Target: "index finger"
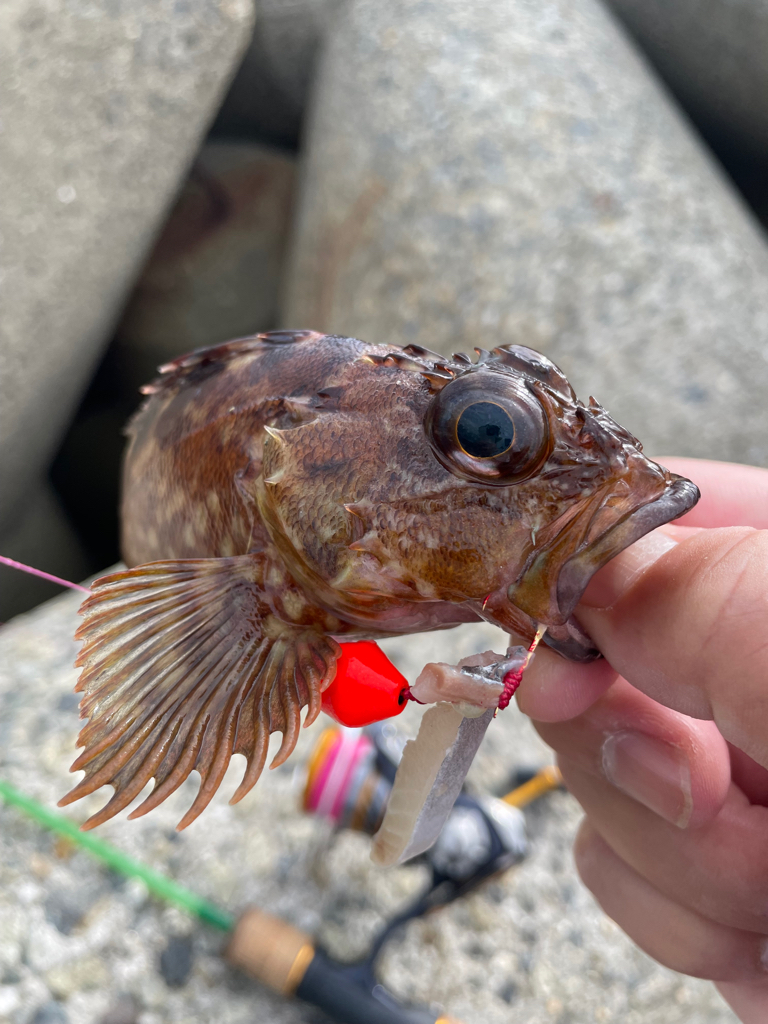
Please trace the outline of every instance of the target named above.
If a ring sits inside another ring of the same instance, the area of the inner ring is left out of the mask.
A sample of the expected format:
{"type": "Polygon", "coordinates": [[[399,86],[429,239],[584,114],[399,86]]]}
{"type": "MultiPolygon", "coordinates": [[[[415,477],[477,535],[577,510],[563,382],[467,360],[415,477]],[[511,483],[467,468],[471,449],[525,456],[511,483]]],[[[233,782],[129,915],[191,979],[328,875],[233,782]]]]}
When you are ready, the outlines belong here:
{"type": "MultiPolygon", "coordinates": [[[[693,480],[702,489],[701,501],[679,521],[681,526],[699,528],[725,526],[747,526],[768,529],[768,469],[689,458],[670,457],[658,459],[662,465],[693,480]]],[[[619,674],[604,661],[585,665],[573,665],[551,652],[540,649],[518,693],[518,704],[525,713],[541,721],[560,721],[580,715],[604,693],[619,674]]],[[[583,599],[583,605],[606,605],[611,601],[597,599],[603,590],[623,590],[639,577],[675,540],[684,540],[690,532],[679,527],[662,527],[621,553],[596,574],[583,599]]],[[[674,613],[667,626],[677,622],[679,647],[684,647],[693,634],[679,623],[674,613]]],[[[610,644],[611,653],[600,643],[601,651],[624,667],[616,644],[610,644]]],[[[711,593],[710,602],[719,604],[726,588],[711,593]]],[[[643,688],[637,673],[630,668],[629,680],[643,688]]],[[[575,614],[586,624],[583,606],[575,614]]],[[[698,713],[708,716],[711,712],[699,704],[698,713]]],[[[764,627],[755,631],[758,638],[766,631],[764,627]]],[[[677,600],[685,605],[685,595],[679,594],[677,600]]],[[[749,619],[753,620],[756,608],[752,607],[749,619]]]]}
{"type": "Polygon", "coordinates": [[[768,529],[768,470],[744,465],[681,457],[660,457],[656,461],[672,471],[688,478],[698,485],[701,492],[701,500],[679,521],[680,525],[711,528],[725,526],[749,526],[761,529],[768,529]]]}
{"type": "Polygon", "coordinates": [[[577,609],[578,617],[612,666],[625,678],[656,701],[695,718],[713,718],[724,737],[764,767],[768,766],[768,664],[768,531],[739,527],[696,531],[661,554],[656,550],[643,550],[647,537],[619,556],[637,562],[630,573],[616,559],[605,568],[598,588],[591,583],[577,609]]]}

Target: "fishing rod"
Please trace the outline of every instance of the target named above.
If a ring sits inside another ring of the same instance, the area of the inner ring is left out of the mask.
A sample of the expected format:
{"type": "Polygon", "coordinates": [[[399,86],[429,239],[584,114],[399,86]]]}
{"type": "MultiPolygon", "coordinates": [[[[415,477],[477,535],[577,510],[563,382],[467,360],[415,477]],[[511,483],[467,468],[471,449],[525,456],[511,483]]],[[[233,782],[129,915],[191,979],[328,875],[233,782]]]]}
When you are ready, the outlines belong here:
{"type": "Polygon", "coordinates": [[[145,864],[129,856],[101,838],[82,832],[74,822],[0,779],[0,799],[90,854],[121,875],[142,880],[152,894],[164,901],[172,903],[227,935],[228,940],[223,952],[225,959],[283,997],[294,997],[321,1009],[340,1024],[461,1024],[448,1017],[425,1009],[403,1006],[380,985],[373,974],[337,962],[316,946],[312,937],[282,920],[253,907],[235,916],[145,864]]]}
{"type": "MultiPolygon", "coordinates": [[[[383,987],[376,977],[375,963],[385,943],[408,921],[455,900],[519,859],[520,847],[510,856],[509,841],[491,829],[492,844],[486,855],[479,857],[469,873],[459,857],[454,859],[454,871],[438,852],[429,863],[433,879],[425,892],[409,907],[386,924],[363,959],[350,965],[337,962],[318,946],[310,935],[255,907],[249,907],[237,917],[91,833],[82,832],[76,823],[0,779],[0,799],[85,851],[122,876],[140,879],[153,895],[180,908],[227,935],[223,956],[233,965],[284,998],[295,998],[319,1008],[340,1024],[461,1024],[455,1019],[424,1008],[402,1005],[383,987]]],[[[501,799],[511,807],[521,807],[561,784],[558,771],[547,767],[501,799]]],[[[476,813],[479,805],[470,797],[462,796],[458,808],[476,813]]]]}
{"type": "MultiPolygon", "coordinates": [[[[0,779],[0,799],[85,851],[122,876],[140,879],[153,895],[176,906],[229,936],[223,952],[225,959],[280,996],[299,999],[321,1009],[339,1024],[461,1024],[456,1019],[426,1009],[401,1005],[377,980],[373,966],[386,941],[407,921],[455,899],[498,871],[499,858],[507,854],[500,844],[474,872],[462,881],[453,878],[453,887],[446,889],[445,883],[451,881],[450,875],[433,866],[433,884],[415,904],[386,925],[363,960],[352,964],[340,964],[315,945],[313,937],[284,921],[251,906],[237,917],[91,833],[82,832],[76,823],[0,779]]],[[[523,806],[561,784],[556,769],[546,768],[502,799],[512,806],[523,806]]]]}

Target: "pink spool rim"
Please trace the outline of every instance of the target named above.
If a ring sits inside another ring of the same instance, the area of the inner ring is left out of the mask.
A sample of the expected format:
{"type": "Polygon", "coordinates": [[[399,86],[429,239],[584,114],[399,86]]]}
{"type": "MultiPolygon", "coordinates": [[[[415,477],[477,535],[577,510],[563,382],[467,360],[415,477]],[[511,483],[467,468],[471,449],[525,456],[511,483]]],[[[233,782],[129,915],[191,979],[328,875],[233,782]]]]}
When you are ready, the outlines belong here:
{"type": "Polygon", "coordinates": [[[339,730],[317,771],[305,800],[305,809],[310,812],[316,813],[320,798],[325,786],[331,767],[335,760],[336,752],[342,741],[341,729],[339,730]]]}
{"type": "Polygon", "coordinates": [[[341,817],[347,792],[360,761],[369,753],[372,745],[370,739],[358,730],[345,729],[339,731],[339,735],[328,752],[309,794],[305,805],[308,810],[337,822],[341,817]]]}

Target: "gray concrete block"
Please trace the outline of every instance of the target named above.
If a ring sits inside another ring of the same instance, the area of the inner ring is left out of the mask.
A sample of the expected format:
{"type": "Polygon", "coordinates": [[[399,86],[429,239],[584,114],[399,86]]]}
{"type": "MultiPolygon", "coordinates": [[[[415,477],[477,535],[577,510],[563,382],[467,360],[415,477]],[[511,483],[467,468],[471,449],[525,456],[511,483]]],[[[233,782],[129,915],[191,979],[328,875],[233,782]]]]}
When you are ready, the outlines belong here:
{"type": "Polygon", "coordinates": [[[106,341],[154,233],[210,121],[251,34],[251,0],[196,0],[182,4],[166,0],[127,0],[123,3],[95,4],[81,0],[48,6],[31,0],[9,0],[0,6],[0,83],[3,129],[0,139],[0,163],[3,168],[3,202],[0,218],[3,315],[0,324],[0,533],[5,530],[49,460],[106,341]]]}
{"type": "Polygon", "coordinates": [[[295,159],[276,150],[249,144],[216,142],[204,146],[138,280],[116,332],[117,357],[124,372],[123,386],[131,393],[155,376],[158,365],[191,350],[275,327],[277,316],[277,296],[293,206],[295,159]]]}
{"type": "Polygon", "coordinates": [[[761,0],[625,0],[606,0],[641,45],[659,72],[691,114],[707,128],[750,149],[763,164],[768,163],[768,4],[761,0]]]}
{"type": "MultiPolygon", "coordinates": [[[[385,951],[380,979],[402,998],[437,1006],[468,1024],[549,1024],[568,1021],[616,1024],[736,1024],[712,985],[664,970],[633,946],[603,914],[578,880],[569,850],[581,813],[571,796],[559,791],[529,809],[531,856],[465,899],[408,926],[385,951]]],[[[314,1014],[306,1005],[286,1002],[233,973],[218,957],[223,937],[148,895],[141,882],[121,882],[84,853],[61,849],[41,827],[0,803],[0,1014],[19,1024],[33,1020],[105,1021],[119,994],[142,1022],[216,1022],[222,1024],[305,1024],[314,1014]],[[190,972],[181,988],[170,988],[162,976],[162,955],[178,937],[191,936],[190,972]],[[69,893],[70,919],[82,913],[69,931],[52,909],[61,893],[69,893]]],[[[298,810],[300,788],[294,775],[330,721],[322,715],[301,737],[289,763],[263,777],[241,804],[227,804],[243,772],[244,760],[236,756],[219,792],[200,819],[179,835],[173,829],[197,784],[192,777],[156,811],[130,822],[124,812],[94,833],[233,913],[251,903],[317,936],[333,957],[350,960],[359,955],[384,920],[393,916],[426,884],[426,868],[417,864],[385,872],[372,866],[369,837],[346,831],[333,836],[325,822],[298,810]]],[[[51,806],[74,782],[69,772],[77,729],[73,635],[80,595],[68,593],[0,629],[0,776],[51,806]]],[[[547,764],[552,756],[523,716],[512,706],[491,723],[469,779],[479,791],[500,791],[515,766],[547,764]]],[[[388,652],[412,681],[425,662],[504,646],[504,636],[484,623],[442,633],[385,641],[388,652]]],[[[80,822],[106,799],[98,792],[66,812],[80,822]]],[[[396,721],[396,727],[414,736],[420,711],[412,705],[396,721]]]]}
{"type": "Polygon", "coordinates": [[[581,396],[593,394],[654,453],[667,451],[768,465],[768,251],[757,227],[613,18],[595,0],[513,0],[467,4],[459,0],[395,0],[388,4],[356,0],[335,24],[321,69],[308,138],[300,210],[282,317],[283,324],[339,331],[379,342],[418,343],[445,351],[514,342],[539,348],[560,363],[581,396]]]}

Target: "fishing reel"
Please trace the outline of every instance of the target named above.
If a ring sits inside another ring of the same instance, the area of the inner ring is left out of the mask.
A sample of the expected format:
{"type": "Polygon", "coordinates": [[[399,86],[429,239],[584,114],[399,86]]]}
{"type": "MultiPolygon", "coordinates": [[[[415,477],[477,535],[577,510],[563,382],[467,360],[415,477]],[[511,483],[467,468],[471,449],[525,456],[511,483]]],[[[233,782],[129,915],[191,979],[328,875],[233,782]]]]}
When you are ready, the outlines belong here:
{"type": "MultiPolygon", "coordinates": [[[[283,994],[291,994],[323,1009],[336,1021],[352,1024],[460,1024],[427,1008],[404,1006],[381,985],[376,976],[376,963],[384,946],[405,923],[461,897],[489,878],[525,858],[528,847],[523,811],[503,799],[461,793],[435,845],[416,859],[427,866],[431,875],[425,888],[414,901],[381,928],[364,956],[352,963],[339,963],[316,947],[308,935],[253,908],[239,919],[227,952],[228,959],[283,994]]],[[[304,811],[328,819],[338,830],[347,828],[370,835],[376,833],[385,811],[405,742],[391,722],[379,722],[364,728],[329,727],[322,732],[308,760],[301,801],[304,811]]]]}
{"type": "MultiPolygon", "coordinates": [[[[329,728],[323,731],[308,761],[302,804],[305,811],[329,819],[338,828],[347,828],[373,835],[381,824],[405,742],[391,722],[378,722],[362,730],[329,728]]],[[[409,919],[440,903],[446,903],[469,891],[490,875],[504,870],[525,857],[528,848],[524,817],[520,809],[496,797],[475,795],[462,791],[436,843],[418,859],[430,868],[432,876],[429,905],[423,906],[427,894],[421,897],[403,920],[409,919]]]]}
{"type": "MultiPolygon", "coordinates": [[[[405,923],[465,895],[490,876],[505,870],[525,857],[528,847],[523,811],[495,797],[477,796],[462,792],[435,845],[417,859],[430,869],[429,883],[417,898],[381,929],[363,958],[351,964],[338,964],[321,952],[314,952],[313,969],[304,974],[295,994],[323,1007],[338,1020],[388,1024],[435,1024],[434,1012],[401,1006],[376,979],[375,964],[384,946],[405,923]]],[[[358,729],[335,727],[324,729],[309,758],[302,798],[303,810],[330,820],[338,829],[349,828],[373,836],[381,823],[405,742],[390,721],[358,729]]]]}

